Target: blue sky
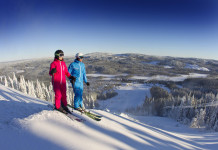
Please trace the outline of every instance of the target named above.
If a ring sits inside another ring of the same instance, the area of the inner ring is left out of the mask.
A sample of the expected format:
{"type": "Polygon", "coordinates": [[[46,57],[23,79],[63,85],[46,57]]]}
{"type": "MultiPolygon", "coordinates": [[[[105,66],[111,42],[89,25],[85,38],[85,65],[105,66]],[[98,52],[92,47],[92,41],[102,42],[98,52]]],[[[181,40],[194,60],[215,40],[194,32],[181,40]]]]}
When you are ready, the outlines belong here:
{"type": "Polygon", "coordinates": [[[207,58],[212,59],[218,59],[218,1],[214,0],[0,0],[0,49],[2,56],[1,61],[17,60],[33,58],[48,57],[53,57],[54,53],[56,49],[63,49],[66,55],[71,56],[78,52],[89,53],[94,52],[129,53],[141,53],[151,55],[166,56],[189,57],[207,58]]]}

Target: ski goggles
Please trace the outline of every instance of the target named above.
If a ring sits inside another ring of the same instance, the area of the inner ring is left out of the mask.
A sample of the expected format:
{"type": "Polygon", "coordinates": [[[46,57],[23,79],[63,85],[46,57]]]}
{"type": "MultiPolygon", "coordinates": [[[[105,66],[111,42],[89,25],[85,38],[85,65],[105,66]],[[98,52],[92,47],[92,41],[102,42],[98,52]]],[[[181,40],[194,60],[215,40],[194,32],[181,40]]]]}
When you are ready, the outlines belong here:
{"type": "Polygon", "coordinates": [[[64,55],[64,53],[58,53],[60,54],[56,54],[56,56],[61,57],[65,56],[64,55]]]}
{"type": "Polygon", "coordinates": [[[59,55],[60,57],[64,56],[64,53],[60,53],[59,55]]]}
{"type": "Polygon", "coordinates": [[[79,56],[80,60],[81,59],[85,58],[83,56],[79,56]]]}

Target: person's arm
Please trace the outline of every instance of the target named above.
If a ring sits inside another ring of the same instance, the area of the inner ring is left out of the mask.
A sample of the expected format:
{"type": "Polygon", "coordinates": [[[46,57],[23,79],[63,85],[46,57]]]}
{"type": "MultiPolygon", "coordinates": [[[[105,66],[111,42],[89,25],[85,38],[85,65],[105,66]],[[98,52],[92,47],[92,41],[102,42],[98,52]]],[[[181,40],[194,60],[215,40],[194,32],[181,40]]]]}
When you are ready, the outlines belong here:
{"type": "Polygon", "coordinates": [[[68,77],[71,83],[74,84],[74,83],[76,80],[77,79],[73,76],[71,74],[73,69],[73,65],[72,62],[69,66],[67,71],[70,75],[69,77],[68,77]]]}
{"type": "Polygon", "coordinates": [[[83,71],[83,79],[86,84],[87,84],[87,80],[86,73],[85,66],[84,64],[83,71]]]}
{"type": "Polygon", "coordinates": [[[51,63],[49,73],[50,77],[51,76],[55,75],[53,74],[56,73],[56,67],[54,63],[51,63]]]}
{"type": "MultiPolygon", "coordinates": [[[[68,69],[65,69],[65,74],[68,78],[72,75],[68,72],[68,69]]],[[[66,64],[64,64],[65,66],[65,68],[67,68],[66,64]]]]}

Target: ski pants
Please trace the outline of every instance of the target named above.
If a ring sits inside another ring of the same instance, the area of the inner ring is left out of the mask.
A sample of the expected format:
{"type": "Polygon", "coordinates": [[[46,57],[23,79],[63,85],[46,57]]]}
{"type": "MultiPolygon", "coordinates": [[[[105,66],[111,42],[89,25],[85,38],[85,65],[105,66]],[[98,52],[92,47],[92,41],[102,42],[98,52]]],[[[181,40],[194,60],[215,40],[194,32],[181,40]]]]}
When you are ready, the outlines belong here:
{"type": "Polygon", "coordinates": [[[83,107],[83,101],[82,97],[83,93],[83,87],[75,87],[73,88],[75,96],[74,97],[74,108],[83,107]]]}
{"type": "Polygon", "coordinates": [[[57,83],[56,83],[53,88],[54,88],[55,96],[55,105],[57,109],[59,109],[61,105],[61,103],[65,106],[67,106],[67,102],[66,89],[66,83],[61,83],[63,84],[57,83]]]}

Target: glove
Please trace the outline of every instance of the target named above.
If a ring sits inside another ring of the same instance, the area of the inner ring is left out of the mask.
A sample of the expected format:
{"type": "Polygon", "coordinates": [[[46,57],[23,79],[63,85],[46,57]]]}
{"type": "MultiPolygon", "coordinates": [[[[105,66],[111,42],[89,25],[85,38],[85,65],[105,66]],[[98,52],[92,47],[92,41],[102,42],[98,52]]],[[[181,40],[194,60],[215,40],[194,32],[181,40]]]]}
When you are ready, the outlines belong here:
{"type": "Polygon", "coordinates": [[[85,84],[88,86],[90,86],[90,83],[88,82],[85,84]]]}
{"type": "Polygon", "coordinates": [[[71,83],[74,83],[76,80],[77,79],[73,76],[70,76],[69,78],[71,83]]]}
{"type": "Polygon", "coordinates": [[[51,73],[52,75],[57,72],[56,68],[54,68],[50,71],[50,75],[51,73]]]}
{"type": "Polygon", "coordinates": [[[70,80],[70,81],[73,85],[75,82],[74,80],[70,80]]]}

